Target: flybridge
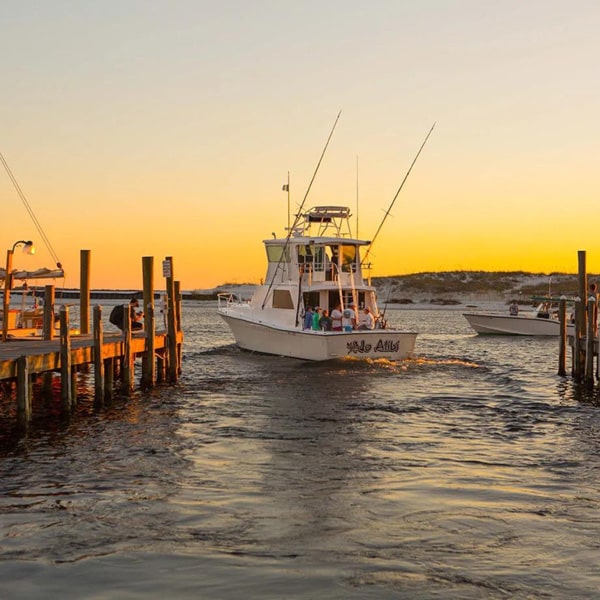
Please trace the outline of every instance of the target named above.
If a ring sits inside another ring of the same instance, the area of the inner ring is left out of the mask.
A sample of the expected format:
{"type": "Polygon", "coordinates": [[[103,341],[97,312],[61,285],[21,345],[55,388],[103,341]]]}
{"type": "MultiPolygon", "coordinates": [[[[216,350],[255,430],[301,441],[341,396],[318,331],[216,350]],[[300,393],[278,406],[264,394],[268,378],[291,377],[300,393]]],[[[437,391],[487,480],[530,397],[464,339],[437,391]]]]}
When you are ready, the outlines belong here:
{"type": "Polygon", "coordinates": [[[350,220],[351,215],[350,208],[341,206],[317,206],[310,209],[299,216],[299,222],[292,232],[294,237],[308,236],[325,237],[326,234],[332,237],[351,237],[350,220]]]}

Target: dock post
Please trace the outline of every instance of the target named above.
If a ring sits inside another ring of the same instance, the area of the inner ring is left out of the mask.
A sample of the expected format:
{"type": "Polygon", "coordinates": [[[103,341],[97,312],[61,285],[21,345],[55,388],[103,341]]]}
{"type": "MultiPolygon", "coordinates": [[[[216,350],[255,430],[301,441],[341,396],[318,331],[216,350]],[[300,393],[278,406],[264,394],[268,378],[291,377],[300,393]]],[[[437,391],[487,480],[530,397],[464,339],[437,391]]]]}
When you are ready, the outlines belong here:
{"type": "Polygon", "coordinates": [[[574,328],[574,337],[572,351],[572,376],[577,380],[581,380],[582,368],[583,343],[582,336],[582,314],[585,310],[582,306],[582,301],[578,296],[574,301],[574,313],[575,317],[574,328]]]}
{"type": "MultiPolygon", "coordinates": [[[[55,303],[55,289],[53,285],[46,285],[44,293],[43,333],[43,340],[50,340],[54,339],[55,327],[54,329],[55,303]]],[[[41,393],[43,397],[50,398],[52,394],[53,373],[51,372],[44,372],[42,376],[42,386],[41,393]]]]}
{"type": "MultiPolygon", "coordinates": [[[[176,326],[177,338],[179,338],[179,335],[182,329],[181,322],[181,286],[179,281],[174,281],[175,290],[176,312],[176,326]]],[[[182,344],[178,342],[177,345],[177,369],[178,377],[181,376],[182,371],[181,367],[182,361],[182,344]]]]}
{"type": "MultiPolygon", "coordinates": [[[[586,251],[578,251],[578,286],[579,290],[578,295],[579,299],[581,300],[578,305],[579,311],[579,334],[581,339],[586,334],[587,328],[587,304],[585,299],[587,298],[587,283],[586,260],[586,251]]],[[[586,348],[581,347],[579,352],[583,353],[586,348]]]]}
{"type": "Polygon", "coordinates": [[[579,293],[574,305],[575,313],[575,336],[573,346],[573,376],[580,382],[584,373],[585,355],[585,347],[583,343],[583,338],[587,330],[586,307],[585,299],[587,296],[586,255],[586,251],[578,251],[578,281],[579,293]]]}
{"type": "Polygon", "coordinates": [[[112,401],[113,397],[114,389],[114,379],[115,363],[114,358],[108,358],[104,360],[104,401],[112,401]]]}
{"type": "Polygon", "coordinates": [[[3,314],[2,337],[2,342],[7,342],[9,324],[10,294],[12,283],[12,263],[14,250],[8,249],[7,251],[5,275],[3,295],[3,314]]]}
{"type": "Polygon", "coordinates": [[[123,330],[124,337],[123,342],[122,373],[122,382],[121,393],[125,396],[130,396],[133,390],[134,368],[134,363],[131,344],[131,320],[129,314],[129,307],[127,304],[124,309],[123,330]]]}
{"type": "Polygon", "coordinates": [[[146,339],[145,348],[145,352],[142,358],[142,371],[141,386],[143,390],[147,390],[153,387],[156,381],[155,352],[155,328],[154,305],[154,279],[153,275],[154,265],[154,257],[142,257],[143,277],[143,299],[144,321],[144,328],[146,339]]]}
{"type": "Polygon", "coordinates": [[[596,305],[596,299],[591,295],[588,299],[587,308],[587,321],[585,367],[585,381],[588,386],[593,386],[594,378],[594,343],[595,339],[594,330],[594,321],[593,317],[596,305]]]}
{"type": "Polygon", "coordinates": [[[166,377],[165,372],[166,374],[165,357],[165,350],[164,348],[157,351],[156,362],[156,377],[157,383],[163,383],[166,377]]]}
{"type": "Polygon", "coordinates": [[[61,382],[61,401],[63,409],[70,412],[72,404],[72,400],[73,392],[72,388],[73,382],[71,374],[72,369],[71,356],[71,345],[69,325],[69,309],[67,305],[60,308],[60,360],[61,382]]]}
{"type": "Polygon", "coordinates": [[[53,285],[45,285],[44,301],[43,324],[43,340],[52,340],[54,337],[54,320],[55,290],[53,285]]]}
{"type": "Polygon", "coordinates": [[[168,353],[168,362],[167,366],[169,383],[176,383],[178,378],[177,355],[176,323],[177,321],[174,280],[173,265],[173,261],[172,257],[166,257],[164,262],[168,264],[168,272],[166,278],[167,306],[167,331],[168,353]]]}
{"type": "Polygon", "coordinates": [[[17,360],[17,420],[20,428],[27,428],[31,419],[31,385],[29,373],[29,369],[27,356],[20,356],[17,360]]]}
{"type": "Polygon", "coordinates": [[[563,295],[559,302],[559,322],[560,326],[559,349],[559,359],[558,376],[566,376],[566,349],[567,345],[566,341],[567,337],[567,327],[566,304],[566,299],[563,295]]]}
{"type": "Polygon", "coordinates": [[[81,250],[80,253],[80,334],[89,334],[90,312],[90,250],[81,250]]]}
{"type": "Polygon", "coordinates": [[[94,350],[93,354],[94,360],[94,401],[96,406],[103,406],[105,395],[105,390],[104,386],[105,382],[104,362],[103,353],[103,335],[102,312],[102,306],[96,305],[93,311],[93,328],[94,350]]]}

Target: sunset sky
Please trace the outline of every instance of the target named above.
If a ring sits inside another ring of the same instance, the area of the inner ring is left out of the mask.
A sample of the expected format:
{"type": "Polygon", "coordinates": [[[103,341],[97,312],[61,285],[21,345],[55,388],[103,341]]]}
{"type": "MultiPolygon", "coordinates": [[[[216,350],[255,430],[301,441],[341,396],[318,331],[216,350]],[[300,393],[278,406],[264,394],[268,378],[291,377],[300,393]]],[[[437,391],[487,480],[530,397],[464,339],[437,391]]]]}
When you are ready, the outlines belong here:
{"type": "MultiPolygon", "coordinates": [[[[376,276],[443,270],[577,271],[577,250],[587,250],[589,272],[600,272],[600,67],[600,4],[595,0],[503,0],[333,0],[261,0],[206,2],[202,0],[8,1],[0,18],[0,63],[2,76],[0,149],[66,271],[65,287],[78,287],[80,249],[91,249],[92,288],[140,288],[142,256],[155,256],[157,287],[161,287],[161,260],[173,255],[176,276],[184,290],[209,288],[225,282],[258,282],[266,270],[262,239],[286,233],[288,196],[281,190],[290,171],[292,206],[301,203],[338,111],[343,112],[304,208],[334,203],[357,209],[357,163],[359,237],[371,239],[430,127],[437,124],[370,253],[376,276]]],[[[37,247],[36,257],[15,254],[14,268],[53,267],[52,259],[4,169],[0,165],[1,249],[20,239],[32,239],[37,247]]]]}

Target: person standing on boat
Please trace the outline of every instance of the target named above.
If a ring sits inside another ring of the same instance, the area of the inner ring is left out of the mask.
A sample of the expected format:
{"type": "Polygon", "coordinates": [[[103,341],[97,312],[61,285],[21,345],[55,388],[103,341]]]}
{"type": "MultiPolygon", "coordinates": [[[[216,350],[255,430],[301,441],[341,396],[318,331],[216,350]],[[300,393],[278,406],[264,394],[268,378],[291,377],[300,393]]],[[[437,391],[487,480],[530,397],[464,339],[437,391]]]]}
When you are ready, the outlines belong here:
{"type": "Polygon", "coordinates": [[[313,310],[311,306],[308,306],[304,315],[303,328],[303,329],[307,330],[308,329],[312,329],[313,319],[314,314],[313,310]]]}
{"type": "Polygon", "coordinates": [[[356,307],[355,303],[351,303],[342,313],[342,326],[344,331],[348,332],[352,331],[357,326],[356,307]]]}
{"type": "Polygon", "coordinates": [[[322,314],[322,315],[319,322],[320,328],[323,331],[331,331],[332,327],[332,320],[327,309],[323,309],[322,314]]]}
{"type": "Polygon", "coordinates": [[[320,307],[316,307],[314,311],[312,325],[312,329],[316,331],[320,331],[320,321],[322,314],[322,310],[320,307]]]}
{"type": "Polygon", "coordinates": [[[513,300],[509,308],[509,314],[512,316],[517,316],[519,312],[519,308],[518,304],[516,300],[513,300]]]}
{"type": "Polygon", "coordinates": [[[337,303],[331,313],[332,327],[332,331],[342,331],[342,318],[341,303],[337,303]]]}

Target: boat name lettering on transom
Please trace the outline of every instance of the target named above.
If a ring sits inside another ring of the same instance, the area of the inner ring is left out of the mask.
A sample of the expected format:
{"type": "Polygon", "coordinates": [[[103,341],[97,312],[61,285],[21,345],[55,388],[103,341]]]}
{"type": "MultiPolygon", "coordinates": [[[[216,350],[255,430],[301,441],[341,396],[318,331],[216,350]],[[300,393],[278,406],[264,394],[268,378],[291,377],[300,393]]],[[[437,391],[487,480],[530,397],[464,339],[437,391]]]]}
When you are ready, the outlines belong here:
{"type": "Polygon", "coordinates": [[[347,343],[347,349],[349,354],[354,353],[366,353],[371,351],[372,345],[367,343],[363,340],[359,341],[361,342],[355,341],[347,343]]]}
{"type": "Polygon", "coordinates": [[[373,352],[398,352],[400,345],[400,341],[384,340],[379,339],[374,347],[370,344],[363,341],[365,340],[348,342],[347,345],[348,354],[356,354],[369,353],[373,348],[373,352]]]}

